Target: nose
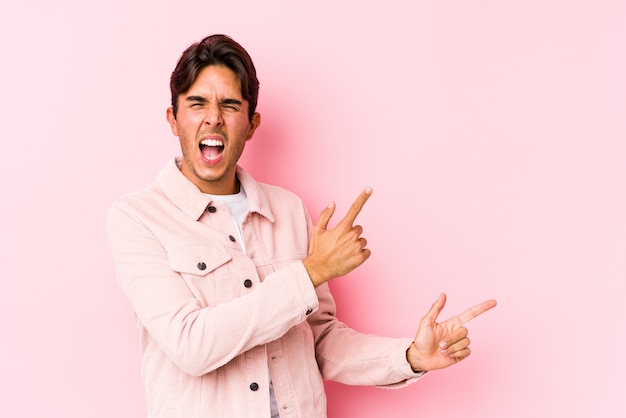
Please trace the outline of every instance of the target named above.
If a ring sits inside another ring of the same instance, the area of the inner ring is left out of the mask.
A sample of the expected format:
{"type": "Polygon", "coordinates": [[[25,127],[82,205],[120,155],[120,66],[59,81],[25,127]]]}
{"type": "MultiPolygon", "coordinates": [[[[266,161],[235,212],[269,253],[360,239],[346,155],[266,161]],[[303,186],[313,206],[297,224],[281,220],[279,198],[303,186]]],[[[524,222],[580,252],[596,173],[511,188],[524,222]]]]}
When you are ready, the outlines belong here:
{"type": "Polygon", "coordinates": [[[207,106],[204,122],[208,125],[213,126],[218,126],[223,123],[222,114],[221,110],[219,106],[214,106],[210,105],[212,106],[207,106]]]}

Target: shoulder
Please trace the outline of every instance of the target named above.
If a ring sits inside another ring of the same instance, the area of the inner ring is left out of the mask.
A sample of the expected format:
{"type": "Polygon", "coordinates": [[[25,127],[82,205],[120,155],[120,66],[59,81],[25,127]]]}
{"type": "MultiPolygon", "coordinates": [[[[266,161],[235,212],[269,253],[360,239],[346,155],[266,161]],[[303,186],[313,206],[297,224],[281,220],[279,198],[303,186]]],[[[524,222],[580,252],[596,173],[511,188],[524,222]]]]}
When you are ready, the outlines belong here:
{"type": "Polygon", "coordinates": [[[297,194],[289,190],[279,186],[264,183],[260,183],[259,185],[265,196],[266,196],[272,211],[277,212],[291,211],[297,213],[306,213],[307,211],[306,206],[301,197],[297,194]]]}
{"type": "Polygon", "coordinates": [[[109,210],[117,210],[124,207],[138,207],[149,204],[155,200],[159,200],[165,197],[164,193],[156,183],[154,183],[145,187],[129,192],[114,200],[109,210]]]}
{"type": "Polygon", "coordinates": [[[166,196],[157,184],[154,183],[143,188],[133,191],[121,196],[112,203],[109,209],[107,217],[109,222],[113,222],[122,218],[140,218],[144,215],[153,211],[157,208],[163,208],[166,201],[168,200],[166,196]]]}
{"type": "Polygon", "coordinates": [[[274,217],[277,221],[302,222],[307,223],[309,218],[309,214],[305,204],[299,195],[282,187],[265,183],[259,183],[259,187],[264,198],[265,203],[260,204],[260,212],[267,214],[271,217],[274,217]]]}
{"type": "Polygon", "coordinates": [[[287,189],[278,186],[265,183],[258,183],[259,186],[263,191],[269,199],[278,199],[291,202],[298,204],[302,204],[302,199],[295,193],[287,189]]]}

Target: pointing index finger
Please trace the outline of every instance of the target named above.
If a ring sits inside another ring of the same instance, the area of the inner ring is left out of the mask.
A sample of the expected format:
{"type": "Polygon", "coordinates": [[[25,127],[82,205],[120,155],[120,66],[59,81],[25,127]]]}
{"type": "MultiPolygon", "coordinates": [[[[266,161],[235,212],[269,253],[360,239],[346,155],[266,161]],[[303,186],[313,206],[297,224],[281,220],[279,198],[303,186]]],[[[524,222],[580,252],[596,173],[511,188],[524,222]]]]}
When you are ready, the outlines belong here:
{"type": "Polygon", "coordinates": [[[456,319],[462,323],[460,324],[465,324],[474,318],[496,306],[496,301],[492,299],[493,300],[488,300],[481,303],[473,306],[457,316],[456,319]]]}
{"type": "Polygon", "coordinates": [[[373,190],[368,186],[357,198],[352,204],[345,216],[341,222],[343,223],[347,223],[352,226],[356,218],[362,209],[365,203],[371,195],[373,190]]]}

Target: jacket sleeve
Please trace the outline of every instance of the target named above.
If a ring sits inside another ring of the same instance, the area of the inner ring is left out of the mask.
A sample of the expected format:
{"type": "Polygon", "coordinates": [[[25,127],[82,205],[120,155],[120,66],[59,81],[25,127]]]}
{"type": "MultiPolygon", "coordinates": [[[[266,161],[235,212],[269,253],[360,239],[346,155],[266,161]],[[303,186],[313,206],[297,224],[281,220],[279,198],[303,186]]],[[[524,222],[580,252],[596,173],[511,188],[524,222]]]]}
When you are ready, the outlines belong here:
{"type": "Polygon", "coordinates": [[[190,375],[199,376],[213,371],[247,350],[278,338],[295,325],[305,321],[307,316],[318,307],[318,299],[303,264],[296,262],[268,276],[254,292],[211,307],[202,307],[180,275],[169,267],[166,250],[136,214],[132,206],[120,200],[111,208],[107,221],[107,230],[115,264],[118,283],[131,304],[139,321],[159,346],[175,364],[190,375]]]}
{"type": "MultiPolygon", "coordinates": [[[[323,378],[350,385],[378,386],[388,388],[398,388],[406,386],[416,381],[427,372],[414,373],[406,358],[406,351],[412,342],[411,338],[393,338],[360,333],[350,328],[337,319],[335,303],[327,282],[316,289],[319,306],[318,310],[308,318],[308,322],[312,329],[315,340],[316,358],[323,378]]],[[[309,217],[309,231],[312,227],[312,223],[309,217]]]]}
{"type": "Polygon", "coordinates": [[[416,381],[426,373],[414,373],[406,359],[406,351],[412,342],[411,338],[393,338],[361,333],[348,327],[335,317],[335,306],[329,287],[325,284],[316,288],[320,307],[308,320],[316,340],[316,356],[323,378],[332,380],[351,385],[379,386],[389,388],[400,388],[416,381]]]}

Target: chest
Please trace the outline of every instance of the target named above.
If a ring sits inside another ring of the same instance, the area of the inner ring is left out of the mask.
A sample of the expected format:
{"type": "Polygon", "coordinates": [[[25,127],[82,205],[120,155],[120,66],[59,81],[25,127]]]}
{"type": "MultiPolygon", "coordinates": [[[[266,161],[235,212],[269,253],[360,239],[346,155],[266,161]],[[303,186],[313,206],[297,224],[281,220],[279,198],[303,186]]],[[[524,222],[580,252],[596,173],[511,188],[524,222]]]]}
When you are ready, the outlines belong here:
{"type": "Polygon", "coordinates": [[[267,277],[276,271],[290,264],[301,260],[306,256],[308,248],[307,221],[304,217],[289,216],[278,216],[272,221],[253,211],[245,215],[242,221],[240,237],[235,223],[226,205],[217,201],[213,209],[209,209],[197,220],[172,216],[163,216],[153,227],[153,231],[165,249],[170,269],[178,274],[202,306],[213,306],[245,295],[256,290],[267,277]],[[241,236],[245,242],[245,252],[241,240],[241,236]]]}

